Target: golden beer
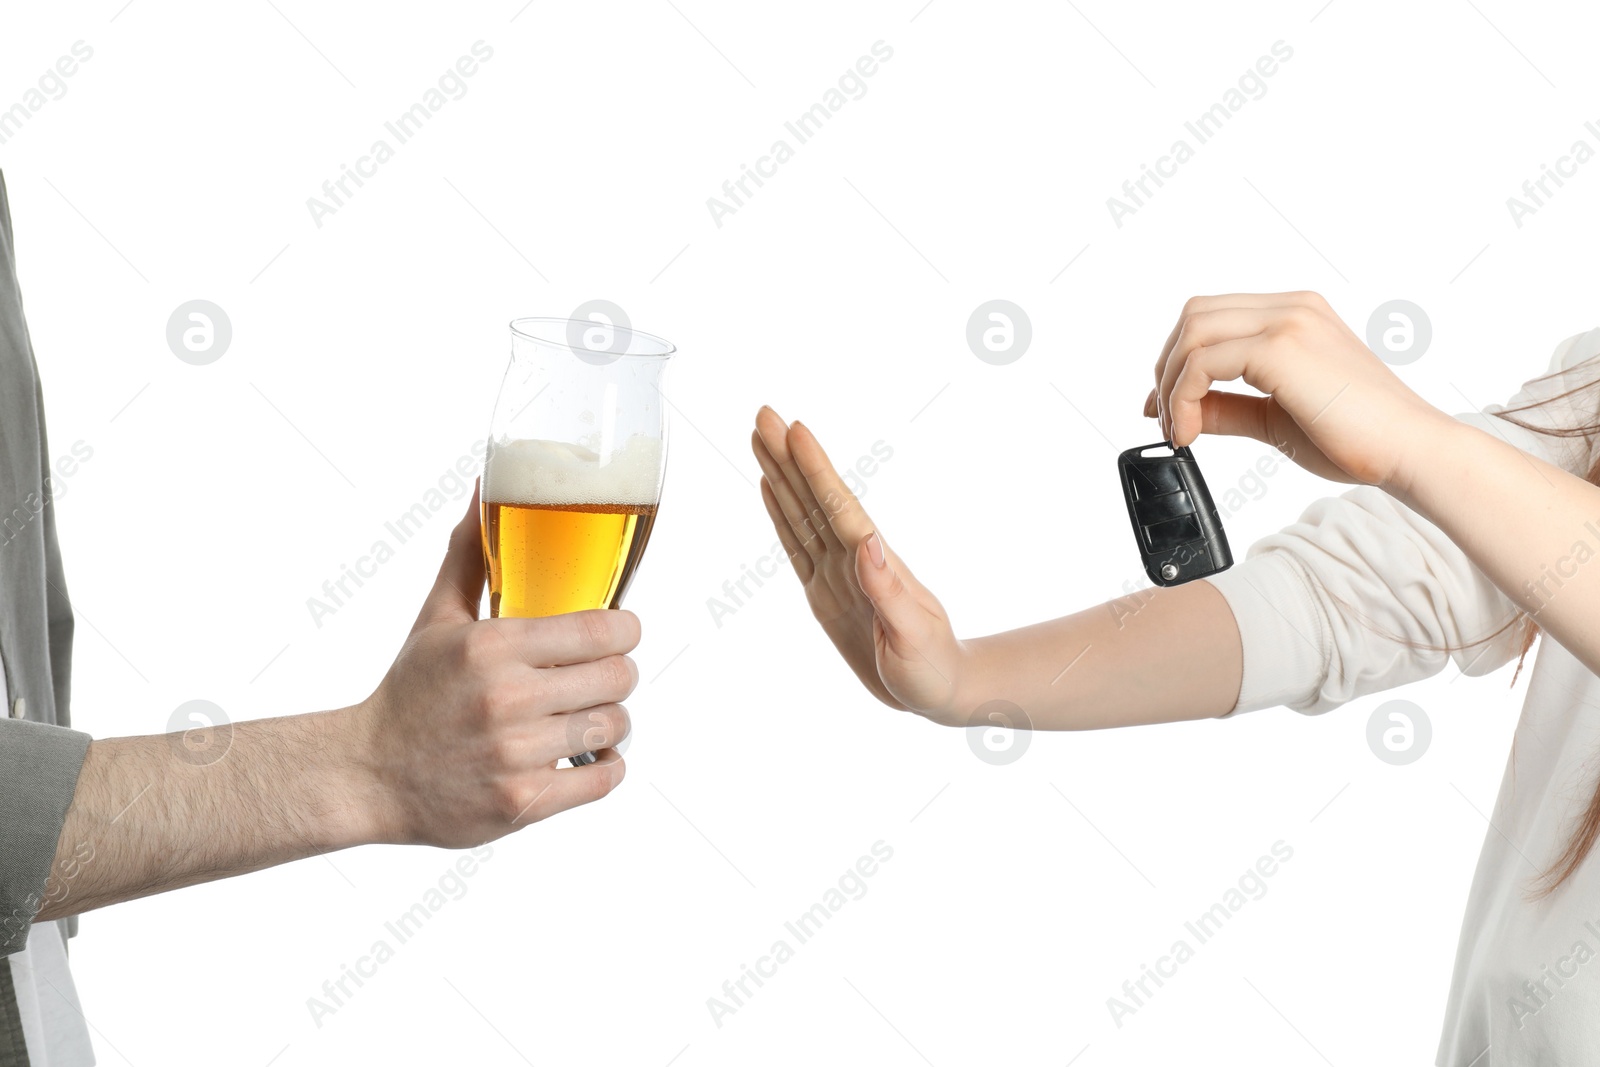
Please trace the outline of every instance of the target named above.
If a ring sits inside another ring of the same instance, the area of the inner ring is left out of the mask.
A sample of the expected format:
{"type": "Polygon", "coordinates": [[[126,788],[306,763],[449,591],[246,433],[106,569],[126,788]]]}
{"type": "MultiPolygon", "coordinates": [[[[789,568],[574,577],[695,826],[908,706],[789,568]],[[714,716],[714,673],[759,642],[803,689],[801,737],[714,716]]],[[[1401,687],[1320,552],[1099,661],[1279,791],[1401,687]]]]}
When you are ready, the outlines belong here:
{"type": "Polygon", "coordinates": [[[514,504],[490,503],[485,506],[483,527],[490,593],[490,608],[492,617],[540,617],[582,610],[618,607],[645,550],[657,509],[655,504],[514,504]]]}
{"type": "Polygon", "coordinates": [[[662,458],[661,441],[637,435],[603,451],[576,444],[533,439],[498,440],[488,448],[483,485],[482,530],[492,617],[540,617],[583,610],[618,607],[644,552],[656,517],[662,458]]]}

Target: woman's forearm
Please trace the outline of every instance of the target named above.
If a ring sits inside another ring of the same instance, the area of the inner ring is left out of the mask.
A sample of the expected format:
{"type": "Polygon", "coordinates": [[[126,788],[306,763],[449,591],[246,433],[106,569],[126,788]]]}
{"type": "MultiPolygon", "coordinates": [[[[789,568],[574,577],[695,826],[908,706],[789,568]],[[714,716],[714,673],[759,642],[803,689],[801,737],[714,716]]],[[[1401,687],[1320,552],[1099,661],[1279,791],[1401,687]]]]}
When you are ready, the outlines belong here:
{"type": "Polygon", "coordinates": [[[1038,729],[1089,729],[1169,722],[1220,716],[1234,709],[1240,689],[1243,665],[1241,639],[1232,611],[1220,592],[1208,582],[1198,581],[1174,588],[1149,588],[1059,619],[963,642],[966,650],[957,704],[971,712],[996,699],[1018,706],[1038,729]]]}
{"type": "Polygon", "coordinates": [[[1423,449],[1409,455],[1390,490],[1395,497],[1439,527],[1500,590],[1528,612],[1541,627],[1593,671],[1600,672],[1600,564],[1600,487],[1523,451],[1485,431],[1454,419],[1443,418],[1423,449]]]}

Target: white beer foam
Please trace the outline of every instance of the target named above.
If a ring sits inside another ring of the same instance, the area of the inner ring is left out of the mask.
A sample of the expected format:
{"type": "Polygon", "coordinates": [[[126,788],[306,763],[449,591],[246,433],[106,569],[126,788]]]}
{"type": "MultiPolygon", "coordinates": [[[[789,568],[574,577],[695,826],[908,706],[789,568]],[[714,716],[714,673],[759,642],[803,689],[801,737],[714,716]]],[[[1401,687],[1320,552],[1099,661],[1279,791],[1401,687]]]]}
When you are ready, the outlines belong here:
{"type": "Polygon", "coordinates": [[[483,500],[493,503],[536,505],[601,504],[652,505],[657,503],[662,457],[661,440],[637,434],[630,436],[603,466],[598,453],[580,445],[536,439],[502,440],[490,443],[483,482],[483,500]]]}

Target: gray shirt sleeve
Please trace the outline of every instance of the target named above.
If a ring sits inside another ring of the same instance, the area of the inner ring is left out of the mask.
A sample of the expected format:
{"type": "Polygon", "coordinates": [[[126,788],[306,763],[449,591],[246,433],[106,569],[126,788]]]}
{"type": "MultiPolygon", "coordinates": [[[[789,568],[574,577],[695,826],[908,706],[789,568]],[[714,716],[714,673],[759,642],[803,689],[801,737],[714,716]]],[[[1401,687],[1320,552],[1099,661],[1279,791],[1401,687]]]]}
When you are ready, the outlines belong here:
{"type": "Polygon", "coordinates": [[[90,740],[90,735],[63,727],[17,719],[0,719],[0,958],[25,948],[31,923],[44,902],[46,884],[90,740]]]}

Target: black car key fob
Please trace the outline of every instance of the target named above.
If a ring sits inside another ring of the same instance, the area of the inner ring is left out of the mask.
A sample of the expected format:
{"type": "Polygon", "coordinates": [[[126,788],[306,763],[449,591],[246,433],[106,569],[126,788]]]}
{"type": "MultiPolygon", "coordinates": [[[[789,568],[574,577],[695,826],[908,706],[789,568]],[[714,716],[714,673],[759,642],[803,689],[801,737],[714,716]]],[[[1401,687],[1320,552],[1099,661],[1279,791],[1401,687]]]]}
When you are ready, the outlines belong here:
{"type": "Polygon", "coordinates": [[[1169,440],[1124,451],[1118,458],[1119,476],[1145,571],[1157,586],[1172,587],[1228,569],[1233,562],[1222,524],[1195,459],[1187,446],[1174,449],[1169,440]],[[1147,450],[1167,448],[1167,455],[1145,456],[1147,450]]]}

